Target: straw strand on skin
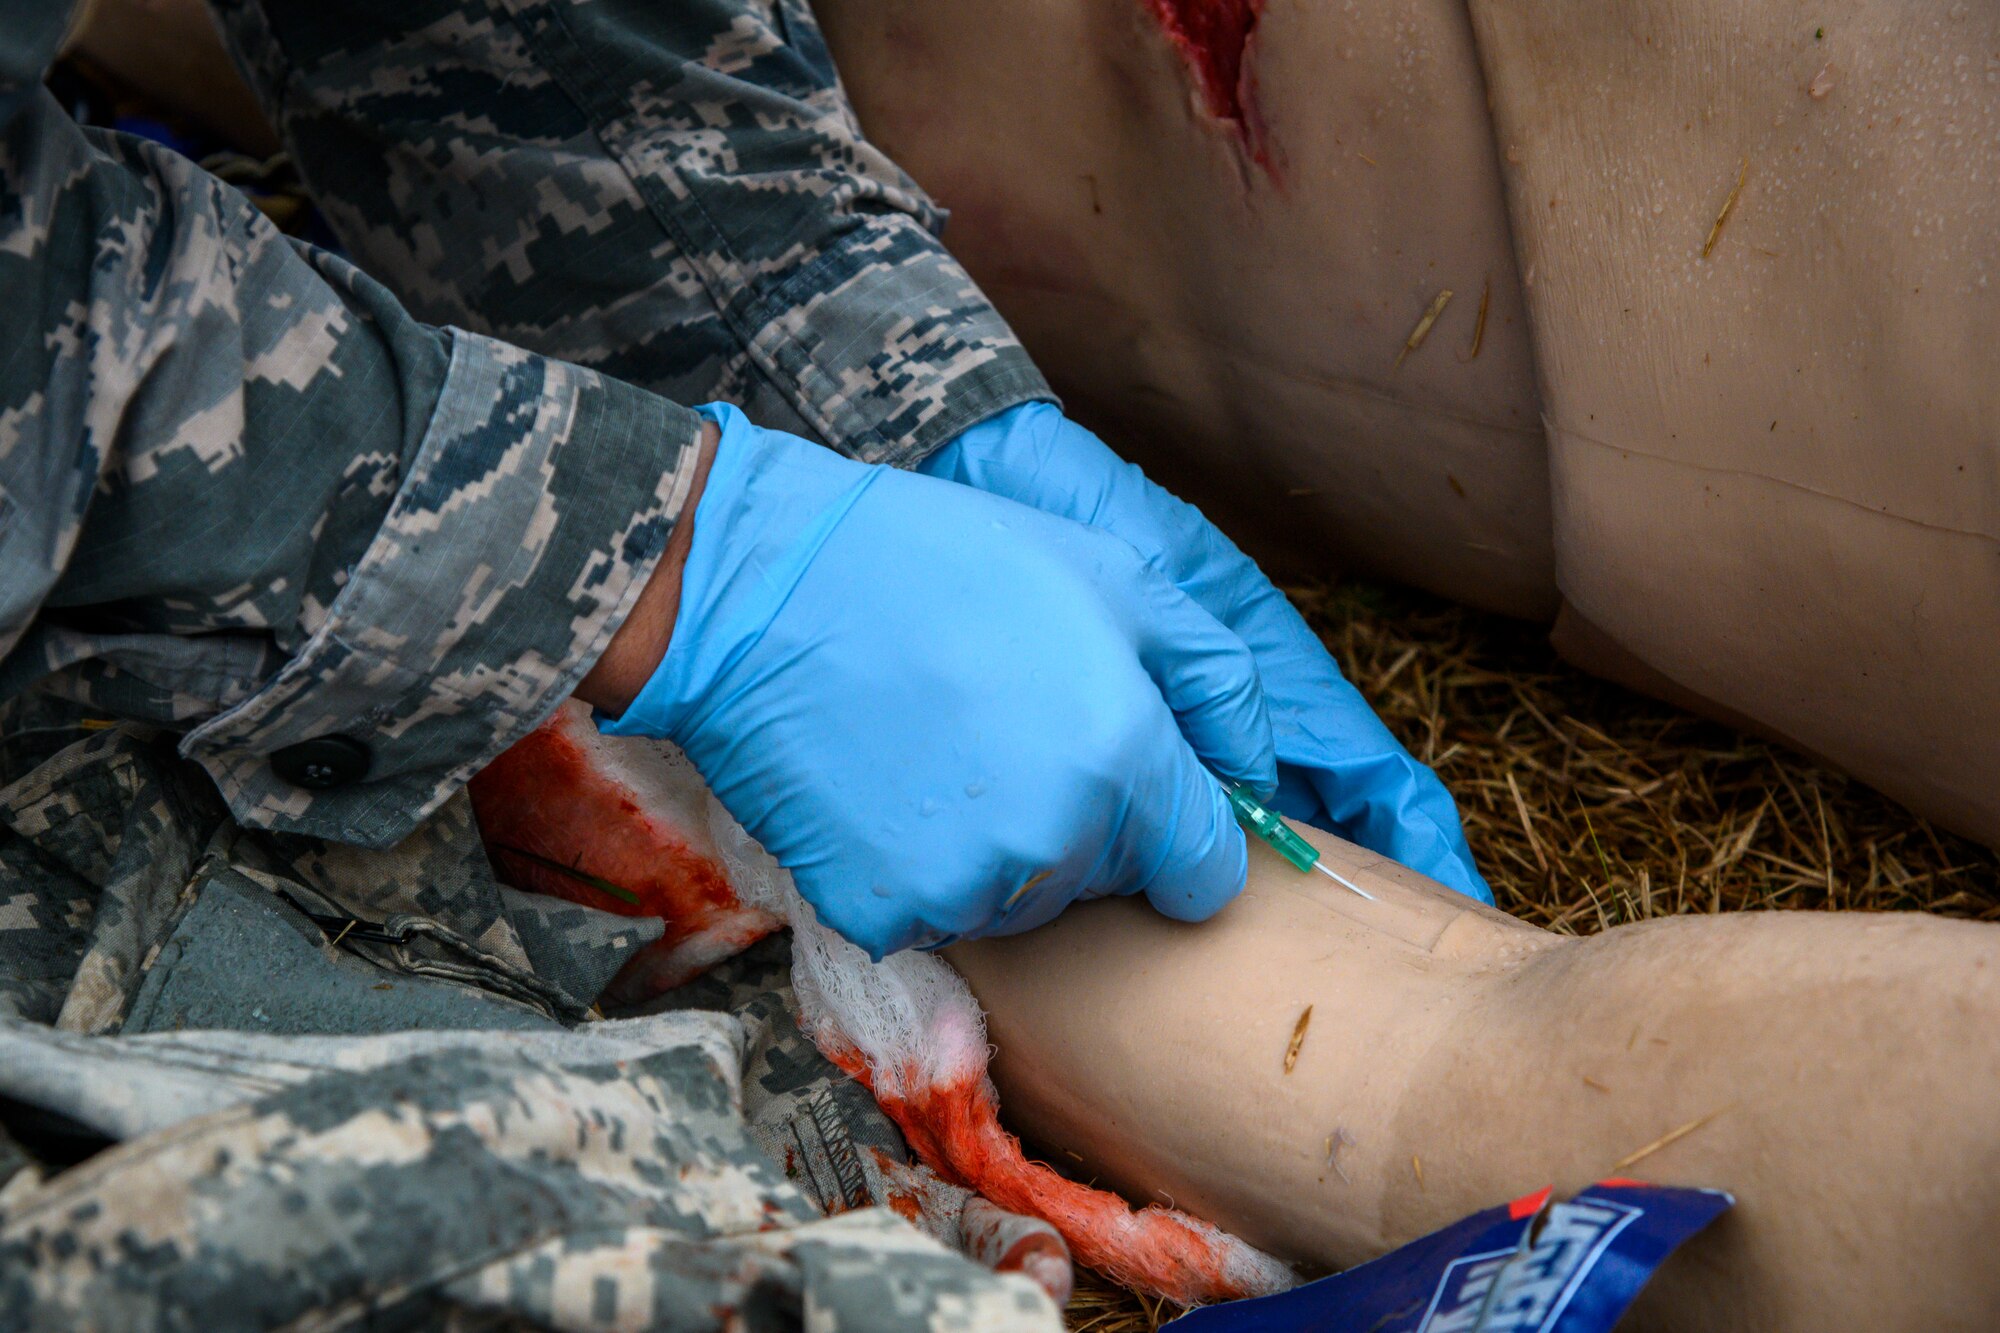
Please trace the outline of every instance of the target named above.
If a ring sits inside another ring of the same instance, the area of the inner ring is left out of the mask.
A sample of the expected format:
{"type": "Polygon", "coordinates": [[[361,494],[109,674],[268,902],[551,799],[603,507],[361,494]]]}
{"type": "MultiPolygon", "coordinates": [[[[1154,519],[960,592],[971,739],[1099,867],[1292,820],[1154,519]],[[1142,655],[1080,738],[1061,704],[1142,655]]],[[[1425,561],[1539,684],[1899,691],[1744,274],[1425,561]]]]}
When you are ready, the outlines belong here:
{"type": "MultiPolygon", "coordinates": [[[[1470,843],[1504,910],[1547,928],[1575,934],[1655,916],[1746,909],[1921,910],[2000,922],[2000,855],[1930,826],[1862,784],[1795,753],[1584,675],[1557,660],[1543,629],[1461,609],[1421,595],[1357,582],[1287,591],[1399,739],[1434,766],[1460,803],[1470,843]]],[[[1147,1333],[1172,1316],[1080,1269],[1068,1324],[1095,1333],[1147,1333]]]]}

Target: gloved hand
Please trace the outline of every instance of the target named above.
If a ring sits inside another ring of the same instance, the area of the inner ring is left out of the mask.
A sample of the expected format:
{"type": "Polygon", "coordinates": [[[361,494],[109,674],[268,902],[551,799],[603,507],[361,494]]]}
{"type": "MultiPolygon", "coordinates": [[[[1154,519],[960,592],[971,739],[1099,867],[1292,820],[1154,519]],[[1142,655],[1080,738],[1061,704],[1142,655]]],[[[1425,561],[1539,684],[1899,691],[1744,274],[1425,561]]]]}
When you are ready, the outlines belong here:
{"type": "Polygon", "coordinates": [[[1256,658],[1273,728],[1280,779],[1273,808],[1382,853],[1482,902],[1492,903],[1492,892],[1473,863],[1453,800],[1433,773],[1414,759],[1390,734],[1281,593],[1256,566],[1194,508],[1159,487],[1050,403],[1017,406],[969,429],[925,461],[920,470],[1103,529],[1127,541],[1187,595],[1241,637],[1256,658]]]}
{"type": "Polygon", "coordinates": [[[608,733],[667,737],[680,745],[729,811],[791,872],[821,920],[878,958],[901,947],[1032,928],[1077,899],[1142,891],[1163,914],[1189,920],[1210,916],[1243,887],[1247,850],[1215,773],[1269,790],[1276,777],[1268,719],[1249,650],[1122,540],[989,494],[892,469],[862,465],[795,437],[755,427],[734,407],[700,409],[723,429],[697,509],[675,626],[662,663],[608,733]]]}

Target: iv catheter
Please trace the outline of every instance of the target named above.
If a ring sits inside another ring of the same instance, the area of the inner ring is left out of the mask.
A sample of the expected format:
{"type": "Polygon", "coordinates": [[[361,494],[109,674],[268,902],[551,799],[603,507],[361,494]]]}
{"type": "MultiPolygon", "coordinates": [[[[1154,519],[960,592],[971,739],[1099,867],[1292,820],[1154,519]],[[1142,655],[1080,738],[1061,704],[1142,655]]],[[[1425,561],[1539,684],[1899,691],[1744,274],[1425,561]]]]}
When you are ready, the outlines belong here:
{"type": "Polygon", "coordinates": [[[1374,896],[1323,863],[1319,850],[1288,826],[1282,818],[1263,803],[1244,784],[1223,782],[1224,789],[1237,819],[1244,829],[1266,843],[1284,859],[1301,872],[1317,870],[1364,899],[1376,901],[1374,896]]]}

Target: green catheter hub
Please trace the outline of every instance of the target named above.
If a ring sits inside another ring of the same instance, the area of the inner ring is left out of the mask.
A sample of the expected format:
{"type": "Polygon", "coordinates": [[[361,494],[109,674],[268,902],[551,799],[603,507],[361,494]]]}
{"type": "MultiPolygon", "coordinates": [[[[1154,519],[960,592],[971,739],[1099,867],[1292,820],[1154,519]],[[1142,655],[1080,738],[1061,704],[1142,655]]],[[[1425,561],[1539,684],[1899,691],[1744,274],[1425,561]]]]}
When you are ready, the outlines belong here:
{"type": "Polygon", "coordinates": [[[1374,896],[1322,863],[1319,850],[1293,830],[1279,815],[1258,799],[1245,784],[1224,782],[1224,789],[1238,821],[1248,832],[1263,841],[1300,872],[1317,870],[1363,898],[1374,901],[1374,896]]]}

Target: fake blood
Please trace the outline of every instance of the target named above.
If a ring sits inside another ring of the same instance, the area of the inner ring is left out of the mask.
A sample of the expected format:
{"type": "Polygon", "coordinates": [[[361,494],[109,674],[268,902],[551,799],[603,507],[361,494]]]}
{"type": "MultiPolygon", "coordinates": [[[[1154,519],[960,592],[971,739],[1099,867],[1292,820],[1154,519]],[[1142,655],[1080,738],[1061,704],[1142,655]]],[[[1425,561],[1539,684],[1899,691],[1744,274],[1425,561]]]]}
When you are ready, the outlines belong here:
{"type": "Polygon", "coordinates": [[[1268,130],[1258,105],[1255,73],[1249,51],[1263,8],[1263,0],[1144,0],[1151,12],[1183,57],[1202,96],[1205,109],[1216,118],[1233,124],[1242,138],[1246,153],[1276,179],[1276,171],[1271,155],[1268,130]]]}
{"type": "MultiPolygon", "coordinates": [[[[514,885],[625,915],[654,915],[666,922],[666,936],[633,959],[612,989],[619,999],[641,999],[681,984],[780,926],[778,917],[739,902],[701,815],[708,797],[690,767],[675,767],[650,748],[601,738],[581,705],[566,705],[543,727],[501,755],[470,783],[473,804],[497,868],[514,885]]],[[[947,1012],[931,1034],[945,1073],[927,1076],[899,1065],[882,1076],[843,1034],[816,1028],[812,1037],[829,1059],[870,1088],[917,1155],[940,1176],[1010,1213],[1043,1218],[1057,1230],[1079,1260],[1128,1285],[1188,1304],[1260,1295],[1290,1284],[1290,1275],[1241,1242],[1185,1214],[1155,1206],[1135,1211],[1116,1195],[1084,1186],[1026,1158],[1018,1140],[1001,1125],[975,1008],[970,1016],[947,1012]]],[[[997,1217],[992,1234],[964,1238],[998,1268],[1024,1271],[1053,1293],[1068,1291],[1068,1260],[1048,1237],[1006,1240],[997,1217]]],[[[891,1196],[890,1206],[914,1207],[921,1201],[891,1196]]]]}
{"type": "Polygon", "coordinates": [[[1263,1281],[1256,1252],[1219,1230],[1175,1210],[1157,1207],[1134,1210],[1116,1194],[1079,1184],[1026,1157],[1019,1140],[999,1123],[997,1092],[982,1068],[949,1080],[927,1082],[911,1071],[896,1079],[909,1093],[887,1092],[859,1052],[819,1036],[818,1044],[827,1057],[869,1088],[919,1158],[945,1179],[974,1191],[1004,1210],[1044,1218],[1057,1229],[1077,1260],[1120,1283],[1188,1306],[1268,1294],[1275,1288],[1263,1281]]]}
{"type": "Polygon", "coordinates": [[[883,1203],[926,1234],[958,1244],[966,1254],[996,1272],[1021,1272],[1045,1288],[1058,1307],[1066,1305],[1074,1289],[1070,1253],[1055,1232],[1026,1220],[1028,1215],[1001,1209],[982,1196],[964,1193],[966,1186],[954,1186],[935,1173],[915,1167],[878,1149],[870,1149],[885,1186],[883,1203]]]}
{"type": "Polygon", "coordinates": [[[624,915],[659,917],[665,924],[664,936],[632,959],[611,988],[618,999],[642,999],[681,984],[779,928],[777,918],[739,903],[703,827],[682,827],[673,820],[676,804],[652,799],[623,773],[582,706],[566,706],[540,728],[503,753],[468,783],[473,805],[497,873],[512,886],[624,915]],[[630,894],[634,902],[591,883],[595,879],[630,894]]]}

